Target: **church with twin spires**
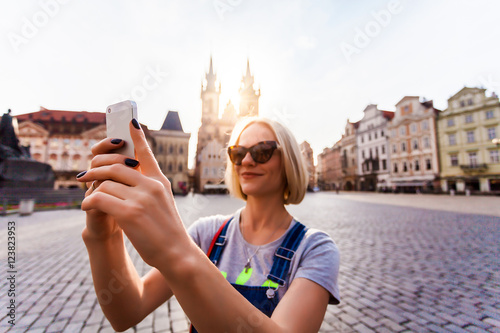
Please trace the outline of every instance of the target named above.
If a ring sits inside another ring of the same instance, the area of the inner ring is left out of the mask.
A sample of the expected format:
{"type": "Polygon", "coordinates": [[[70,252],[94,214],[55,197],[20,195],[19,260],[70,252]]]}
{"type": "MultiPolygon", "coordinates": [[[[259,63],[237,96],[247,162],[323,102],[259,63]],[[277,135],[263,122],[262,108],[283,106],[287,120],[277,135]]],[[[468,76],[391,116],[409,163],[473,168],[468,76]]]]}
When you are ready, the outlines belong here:
{"type": "Polygon", "coordinates": [[[221,92],[221,83],[216,84],[217,76],[213,68],[212,58],[210,58],[209,72],[205,74],[205,81],[201,84],[202,118],[201,125],[198,132],[198,136],[195,171],[194,175],[195,179],[195,191],[201,193],[207,193],[222,192],[226,191],[226,187],[224,183],[224,175],[226,163],[226,148],[233,128],[238,119],[249,116],[258,116],[259,112],[259,105],[260,89],[254,90],[254,78],[251,73],[250,69],[249,60],[247,60],[247,65],[246,72],[241,81],[241,85],[239,90],[240,98],[239,113],[229,99],[221,117],[219,117],[219,99],[221,92]]]}

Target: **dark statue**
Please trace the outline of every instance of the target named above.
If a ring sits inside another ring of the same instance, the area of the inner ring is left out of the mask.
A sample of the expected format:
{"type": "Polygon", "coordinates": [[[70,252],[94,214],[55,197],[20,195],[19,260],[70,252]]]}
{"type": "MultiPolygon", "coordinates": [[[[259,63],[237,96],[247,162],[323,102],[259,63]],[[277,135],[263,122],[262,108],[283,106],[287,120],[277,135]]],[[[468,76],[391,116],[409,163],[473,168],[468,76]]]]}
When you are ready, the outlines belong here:
{"type": "Polygon", "coordinates": [[[39,162],[31,158],[29,148],[20,145],[12,123],[11,110],[10,110],[2,116],[0,124],[0,188],[53,188],[55,177],[52,168],[49,164],[39,162]]]}

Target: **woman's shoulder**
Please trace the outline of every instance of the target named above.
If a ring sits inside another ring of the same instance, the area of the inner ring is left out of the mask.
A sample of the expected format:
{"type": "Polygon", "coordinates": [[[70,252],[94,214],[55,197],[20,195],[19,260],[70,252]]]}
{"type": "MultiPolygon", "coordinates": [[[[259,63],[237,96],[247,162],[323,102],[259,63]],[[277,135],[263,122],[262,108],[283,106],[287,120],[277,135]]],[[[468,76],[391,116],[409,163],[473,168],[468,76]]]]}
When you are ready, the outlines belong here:
{"type": "Polygon", "coordinates": [[[315,228],[311,228],[306,226],[306,232],[302,241],[303,251],[306,253],[310,251],[319,252],[329,252],[329,254],[333,254],[338,255],[338,248],[333,239],[327,232],[315,228]]]}
{"type": "Polygon", "coordinates": [[[209,244],[216,233],[223,223],[235,214],[228,215],[224,215],[218,214],[219,215],[214,215],[200,218],[191,225],[188,229],[189,234],[195,242],[203,249],[206,247],[208,248],[207,244],[209,244]]]}

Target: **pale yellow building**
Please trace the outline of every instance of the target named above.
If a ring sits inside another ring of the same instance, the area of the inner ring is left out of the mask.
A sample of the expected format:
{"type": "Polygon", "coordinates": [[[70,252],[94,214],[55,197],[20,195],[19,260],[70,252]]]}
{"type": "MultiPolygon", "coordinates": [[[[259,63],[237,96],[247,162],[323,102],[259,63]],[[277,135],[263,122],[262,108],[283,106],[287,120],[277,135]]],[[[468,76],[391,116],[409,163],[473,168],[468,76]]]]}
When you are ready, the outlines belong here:
{"type": "Polygon", "coordinates": [[[438,136],[440,152],[441,174],[441,186],[443,191],[470,192],[500,192],[500,174],[499,147],[492,142],[493,139],[500,137],[500,103],[498,97],[494,94],[488,97],[486,95],[486,89],[465,87],[448,99],[448,108],[441,113],[438,122],[438,136]]]}

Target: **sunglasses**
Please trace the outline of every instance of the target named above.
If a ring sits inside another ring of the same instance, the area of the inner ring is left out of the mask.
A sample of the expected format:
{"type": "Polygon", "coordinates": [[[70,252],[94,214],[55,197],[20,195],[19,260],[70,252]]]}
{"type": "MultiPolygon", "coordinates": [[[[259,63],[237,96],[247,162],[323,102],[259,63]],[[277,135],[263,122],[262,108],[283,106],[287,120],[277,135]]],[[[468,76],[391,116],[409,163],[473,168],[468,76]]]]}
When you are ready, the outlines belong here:
{"type": "Polygon", "coordinates": [[[235,145],[228,147],[227,150],[230,159],[233,164],[237,165],[241,165],[243,160],[249,151],[253,160],[257,163],[265,163],[269,161],[273,155],[274,151],[278,149],[278,145],[276,141],[262,141],[248,148],[243,146],[235,145]]]}

